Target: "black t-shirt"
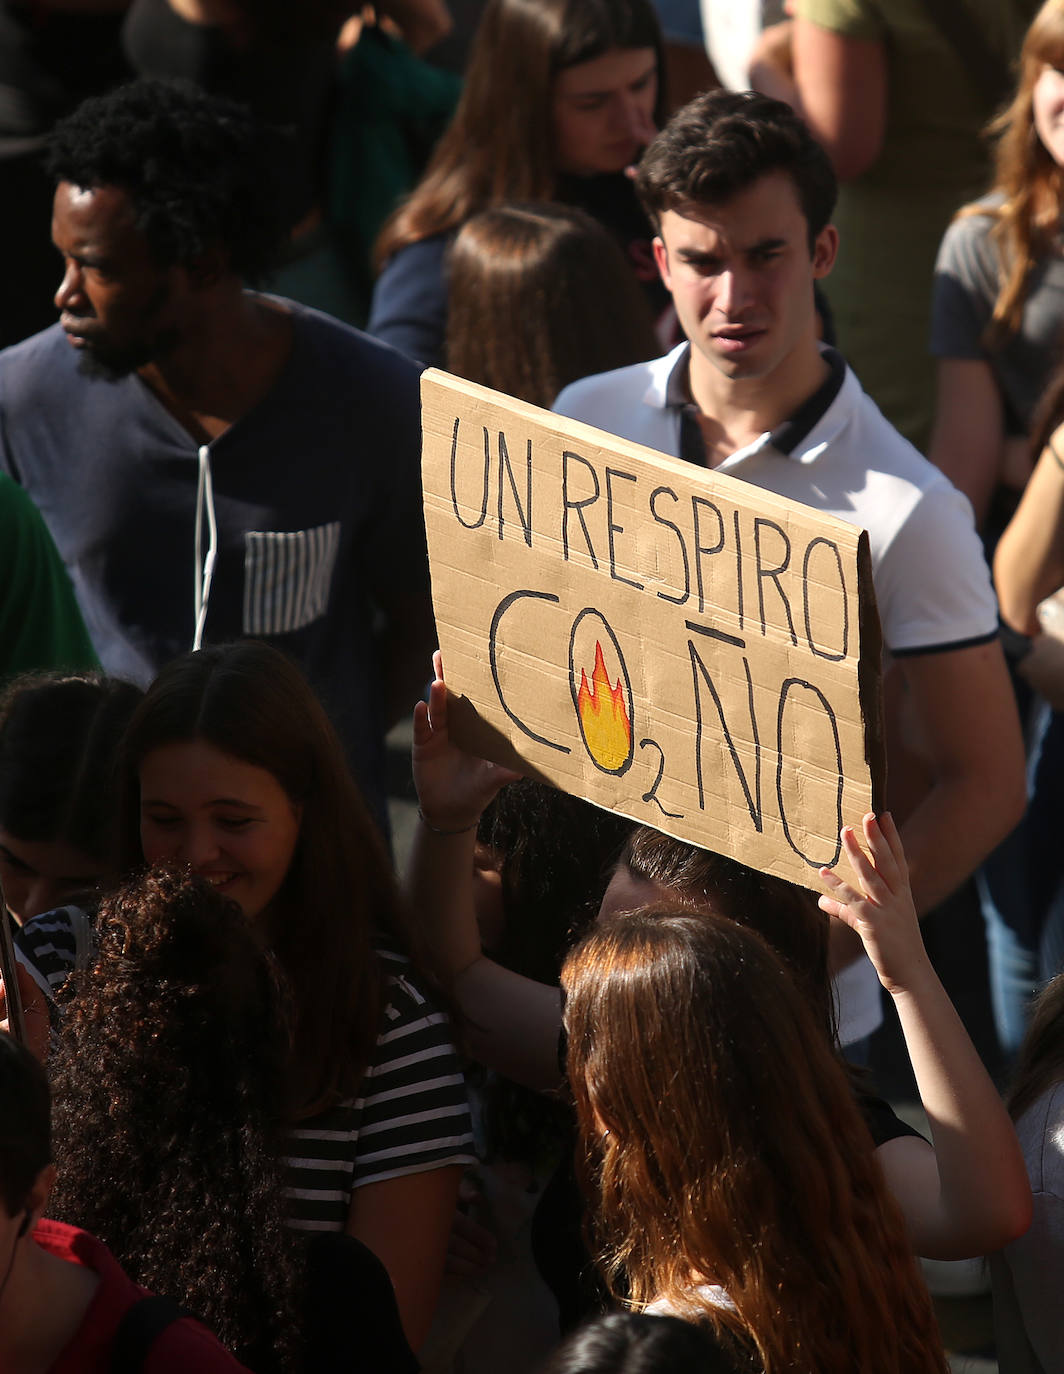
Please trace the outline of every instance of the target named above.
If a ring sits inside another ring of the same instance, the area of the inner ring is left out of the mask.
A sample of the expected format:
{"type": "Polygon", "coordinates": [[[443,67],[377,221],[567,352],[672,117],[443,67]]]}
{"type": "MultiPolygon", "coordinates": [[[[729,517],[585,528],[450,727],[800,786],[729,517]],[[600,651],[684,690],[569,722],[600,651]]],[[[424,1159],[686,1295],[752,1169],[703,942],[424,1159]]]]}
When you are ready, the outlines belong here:
{"type": "Polygon", "coordinates": [[[858,1106],[871,1135],[876,1148],[894,1139],[907,1136],[925,1139],[920,1132],[900,1119],[886,1100],[869,1091],[858,1086],[854,1089],[858,1106]]]}

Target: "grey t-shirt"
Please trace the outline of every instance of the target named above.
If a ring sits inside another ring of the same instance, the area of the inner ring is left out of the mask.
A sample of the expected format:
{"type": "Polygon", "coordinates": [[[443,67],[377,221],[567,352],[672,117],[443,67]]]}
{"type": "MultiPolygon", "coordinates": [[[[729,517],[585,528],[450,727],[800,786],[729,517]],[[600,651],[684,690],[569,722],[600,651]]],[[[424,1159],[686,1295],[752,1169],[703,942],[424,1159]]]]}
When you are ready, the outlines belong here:
{"type": "MultiPolygon", "coordinates": [[[[952,222],[943,239],[936,264],[931,325],[930,350],[935,357],[950,359],[985,359],[990,365],[1004,399],[1006,432],[1022,436],[1030,430],[1031,418],[1064,347],[1064,257],[1056,253],[1037,264],[1030,278],[1019,330],[1000,347],[989,351],[982,338],[991,318],[1000,283],[1000,263],[997,244],[991,236],[992,215],[970,215],[952,222]]],[[[992,207],[1001,198],[988,196],[982,203],[992,207]]]]}
{"type": "Polygon", "coordinates": [[[1001,1374],[1051,1374],[1064,1368],[1064,1306],[1060,1301],[1061,1272],[1064,1267],[1064,1084],[1060,1084],[1042,1096],[1017,1122],[1017,1131],[1030,1179],[1034,1204],[1033,1221],[1027,1233],[990,1258],[993,1287],[995,1333],[1001,1374]]]}

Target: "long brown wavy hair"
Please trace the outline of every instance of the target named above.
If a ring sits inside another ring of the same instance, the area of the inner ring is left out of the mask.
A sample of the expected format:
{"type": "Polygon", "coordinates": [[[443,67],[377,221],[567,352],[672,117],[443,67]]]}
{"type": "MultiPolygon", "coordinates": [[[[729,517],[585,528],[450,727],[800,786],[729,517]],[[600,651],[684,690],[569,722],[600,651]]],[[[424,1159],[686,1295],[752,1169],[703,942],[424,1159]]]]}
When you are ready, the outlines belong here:
{"type": "Polygon", "coordinates": [[[651,0],[488,0],[472,45],[462,97],[419,185],[383,228],[376,247],[376,260],[380,265],[403,246],[455,228],[479,210],[508,201],[552,200],[556,195],[557,171],[553,135],[552,95],[558,72],[598,57],[615,48],[653,48],[658,58],[658,96],[653,118],[660,127],[666,106],[661,32],[651,0]]]}
{"type": "Polygon", "coordinates": [[[575,208],[542,202],[494,207],[471,217],[457,234],[449,254],[446,366],[450,372],[548,409],[564,386],[580,378],[657,357],[661,350],[648,301],[615,239],[589,215],[575,208]]]}
{"type": "Polygon", "coordinates": [[[303,1272],[294,1234],[287,1226],[282,1159],[290,1040],[289,1000],[277,962],[260,944],[240,909],[204,881],[157,869],[130,882],[104,900],[97,921],[99,952],[93,967],[72,974],[60,994],[64,1009],[58,1045],[49,1062],[54,1094],[53,1145],[58,1174],[48,1214],[99,1235],[137,1282],[176,1300],[207,1324],[229,1348],[282,1353],[278,1367],[288,1368],[296,1345],[303,1272]]]}
{"type": "Polygon", "coordinates": [[[1036,133],[1033,111],[1033,89],[1045,65],[1064,66],[1064,0],[1046,0],[1027,32],[1020,55],[1020,79],[1013,101],[991,123],[987,133],[997,137],[994,180],[991,190],[1003,197],[1003,204],[990,210],[978,202],[961,208],[957,217],[990,213],[996,218],[992,233],[1000,259],[1000,286],[986,335],[987,346],[997,346],[1019,329],[1031,274],[1038,261],[1055,252],[1064,202],[1064,171],[1054,160],[1036,133]]]}
{"type": "Polygon", "coordinates": [[[899,1209],[887,1190],[844,1070],[815,1024],[803,996],[760,937],[724,917],[667,907],[646,908],[594,929],[569,957],[563,971],[569,1071],[583,1145],[585,1184],[593,1201],[594,1227],[607,1284],[637,1308],[664,1298],[675,1311],[754,1342],[767,1374],[801,1371],[833,1374],[944,1374],[946,1364],[927,1292],[917,1270],[899,1209]],[[697,1285],[720,1284],[732,1306],[715,1306],[697,1285]]]}
{"type": "Polygon", "coordinates": [[[266,943],[278,958],[291,989],[295,1010],[293,1092],[302,1116],[356,1092],[379,1029],[384,977],[370,939],[374,930],[395,935],[400,898],[385,848],[346,765],[343,749],[325,712],[299,669],[277,650],[261,642],[246,640],[191,653],[167,666],[151,685],[128,726],[121,757],[126,872],[141,865],[139,822],[139,767],[145,756],[157,747],[179,741],[202,739],[229,756],[269,771],[302,813],[296,851],[282,887],[264,917],[266,943]]]}

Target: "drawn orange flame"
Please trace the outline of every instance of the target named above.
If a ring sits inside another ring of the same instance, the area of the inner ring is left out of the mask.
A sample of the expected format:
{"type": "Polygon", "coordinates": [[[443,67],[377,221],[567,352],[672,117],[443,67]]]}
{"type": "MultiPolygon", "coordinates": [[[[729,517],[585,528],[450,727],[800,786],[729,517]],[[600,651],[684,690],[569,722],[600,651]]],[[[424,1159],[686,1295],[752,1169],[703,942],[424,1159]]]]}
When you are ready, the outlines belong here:
{"type": "Polygon", "coordinates": [[[628,759],[631,741],[631,728],[621,678],[612,688],[605,666],[601,644],[596,640],[595,662],[590,689],[585,670],[581,667],[581,681],[576,701],[584,737],[588,750],[599,766],[608,771],[619,769],[628,759]]]}

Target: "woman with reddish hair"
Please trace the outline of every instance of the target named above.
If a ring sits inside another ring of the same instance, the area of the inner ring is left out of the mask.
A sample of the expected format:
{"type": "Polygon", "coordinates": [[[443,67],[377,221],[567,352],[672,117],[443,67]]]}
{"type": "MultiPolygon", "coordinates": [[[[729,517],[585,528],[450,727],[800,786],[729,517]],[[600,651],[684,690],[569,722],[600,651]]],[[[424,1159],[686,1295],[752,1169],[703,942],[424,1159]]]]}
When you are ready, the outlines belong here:
{"type": "Polygon", "coordinates": [[[598,925],[571,954],[563,971],[568,1078],[574,1095],[600,1265],[613,1293],[639,1310],[703,1321],[771,1374],[944,1374],[946,1363],[927,1292],[917,1269],[899,1208],[890,1196],[846,1074],[790,976],[758,936],[724,917],[655,905],[598,925]]]}

